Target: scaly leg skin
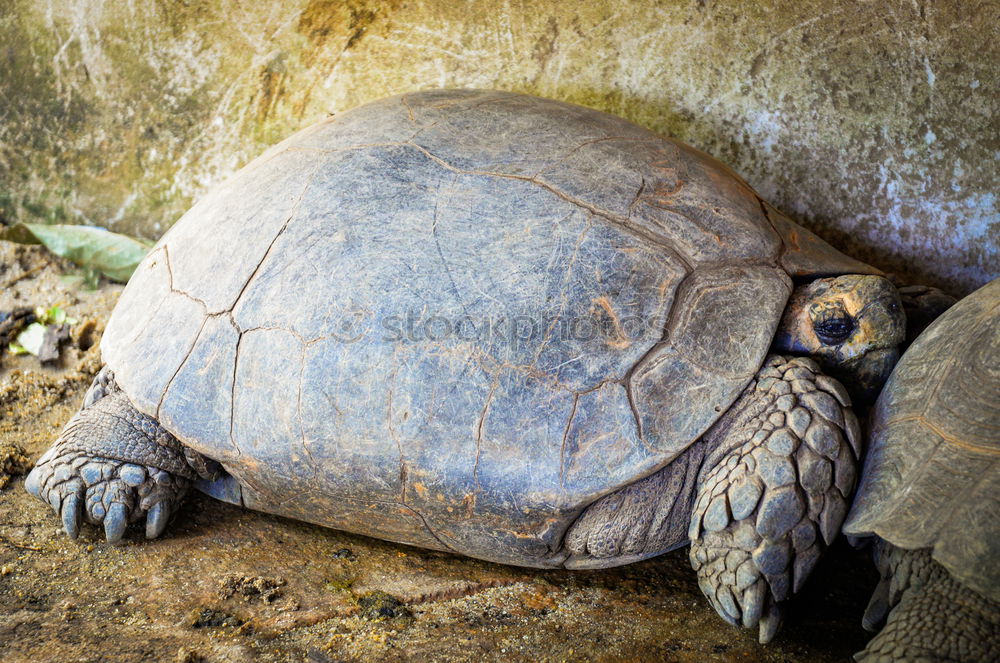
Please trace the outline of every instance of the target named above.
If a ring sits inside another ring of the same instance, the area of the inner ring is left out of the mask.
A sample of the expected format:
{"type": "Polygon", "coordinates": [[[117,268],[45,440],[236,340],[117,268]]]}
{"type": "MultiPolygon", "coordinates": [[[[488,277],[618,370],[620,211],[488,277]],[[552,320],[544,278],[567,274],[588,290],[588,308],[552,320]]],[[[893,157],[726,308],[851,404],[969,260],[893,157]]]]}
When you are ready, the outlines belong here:
{"type": "Polygon", "coordinates": [[[26,490],[51,506],[61,517],[65,531],[73,539],[77,538],[81,521],[103,526],[107,541],[115,543],[121,540],[129,523],[145,517],[147,538],[155,538],[163,532],[171,515],[178,507],[192,480],[198,477],[213,478],[220,466],[184,446],[153,419],[137,411],[115,384],[112,372],[106,366],[99,374],[85,396],[83,407],[68,423],[53,446],[41,457],[24,482],[26,490]]]}
{"type": "Polygon", "coordinates": [[[822,553],[838,534],[855,485],[860,432],[847,395],[840,383],[820,373],[813,360],[772,355],[732,408],[707,432],[709,451],[701,472],[689,531],[691,563],[698,575],[700,587],[718,613],[731,624],[758,629],[760,642],[770,642],[781,623],[781,604],[801,588],[822,553]]]}
{"type": "Polygon", "coordinates": [[[1000,661],[1000,605],[956,581],[945,568],[933,560],[929,549],[905,550],[880,540],[875,547],[875,560],[882,577],[865,614],[863,624],[867,630],[877,630],[888,612],[888,620],[881,631],[855,659],[864,663],[892,663],[916,661],[928,663],[1000,661]]]}

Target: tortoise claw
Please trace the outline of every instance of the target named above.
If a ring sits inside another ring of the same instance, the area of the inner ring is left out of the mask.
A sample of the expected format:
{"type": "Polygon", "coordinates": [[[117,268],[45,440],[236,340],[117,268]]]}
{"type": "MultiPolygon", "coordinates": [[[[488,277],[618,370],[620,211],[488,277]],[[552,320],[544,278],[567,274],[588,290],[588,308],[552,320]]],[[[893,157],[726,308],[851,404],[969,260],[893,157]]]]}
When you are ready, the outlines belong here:
{"type": "Polygon", "coordinates": [[[120,542],[124,534],[128,524],[128,510],[125,504],[118,502],[113,502],[104,517],[103,522],[106,540],[112,544],[120,542]]]}
{"type": "Polygon", "coordinates": [[[765,604],[769,597],[765,579],[759,579],[744,592],[742,606],[743,611],[742,620],[742,626],[746,628],[752,628],[760,624],[765,604]]]}
{"type": "Polygon", "coordinates": [[[770,602],[760,620],[759,627],[759,642],[762,644],[767,644],[773,639],[779,628],[783,620],[781,609],[777,603],[770,602]]]}
{"type": "Polygon", "coordinates": [[[61,517],[64,530],[71,539],[75,540],[78,536],[80,523],[83,517],[83,500],[78,492],[70,494],[63,502],[61,509],[61,517]]]}
{"type": "Polygon", "coordinates": [[[145,535],[147,539],[154,539],[160,536],[166,528],[171,512],[170,506],[168,500],[161,500],[150,507],[147,513],[146,524],[146,531],[145,535]]]}

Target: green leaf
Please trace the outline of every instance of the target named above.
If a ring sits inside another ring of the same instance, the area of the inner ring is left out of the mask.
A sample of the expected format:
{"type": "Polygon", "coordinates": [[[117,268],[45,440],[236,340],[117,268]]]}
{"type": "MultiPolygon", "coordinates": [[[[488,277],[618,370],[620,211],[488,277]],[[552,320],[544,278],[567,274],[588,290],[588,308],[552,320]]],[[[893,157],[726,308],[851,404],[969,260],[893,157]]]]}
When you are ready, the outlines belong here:
{"type": "Polygon", "coordinates": [[[22,354],[29,353],[37,356],[44,341],[46,326],[38,321],[27,326],[17,337],[15,342],[9,345],[9,351],[13,354],[22,354]]]}
{"type": "Polygon", "coordinates": [[[86,269],[96,270],[113,281],[126,282],[153,245],[141,240],[112,232],[95,226],[19,223],[13,226],[0,230],[0,239],[25,244],[41,244],[57,255],[68,259],[86,269]]]}

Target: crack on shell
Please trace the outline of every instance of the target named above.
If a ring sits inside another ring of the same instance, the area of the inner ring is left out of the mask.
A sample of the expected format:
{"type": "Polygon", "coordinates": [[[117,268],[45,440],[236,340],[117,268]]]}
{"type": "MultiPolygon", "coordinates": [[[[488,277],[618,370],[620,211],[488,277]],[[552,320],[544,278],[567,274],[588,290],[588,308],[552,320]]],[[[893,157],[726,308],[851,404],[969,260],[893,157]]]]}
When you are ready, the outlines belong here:
{"type": "Polygon", "coordinates": [[[168,287],[170,292],[176,294],[183,296],[199,304],[203,309],[206,315],[213,315],[208,313],[209,307],[205,301],[187,292],[175,287],[174,283],[174,279],[168,244],[164,243],[161,249],[164,256],[164,261],[168,275],[168,287]]]}
{"type": "Polygon", "coordinates": [[[496,390],[499,385],[499,376],[496,376],[492,383],[476,427],[476,446],[475,459],[473,469],[473,478],[477,493],[481,491],[481,487],[478,474],[484,425],[489,412],[492,401],[496,390]]]}
{"type": "Polygon", "coordinates": [[[559,474],[560,480],[560,487],[565,491],[566,458],[565,458],[569,435],[576,413],[579,401],[579,393],[574,398],[570,414],[568,418],[562,439],[560,450],[560,470],[559,474]]]}

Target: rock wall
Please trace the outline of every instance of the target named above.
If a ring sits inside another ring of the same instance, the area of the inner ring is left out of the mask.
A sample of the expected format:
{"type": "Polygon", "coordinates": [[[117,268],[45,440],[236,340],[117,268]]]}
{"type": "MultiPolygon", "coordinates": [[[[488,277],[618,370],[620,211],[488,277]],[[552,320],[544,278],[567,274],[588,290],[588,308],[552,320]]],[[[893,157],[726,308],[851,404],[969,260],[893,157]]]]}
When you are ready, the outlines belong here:
{"type": "Polygon", "coordinates": [[[93,223],[156,238],[208,187],[279,139],[316,120],[383,96],[429,87],[490,87],[535,93],[605,110],[696,145],[733,166],[767,198],[847,252],[910,278],[965,293],[1000,273],[1000,4],[994,0],[892,0],[865,2],[820,0],[588,2],[489,0],[309,0],[5,0],[0,7],[0,220],[49,219],[93,223]]]}

